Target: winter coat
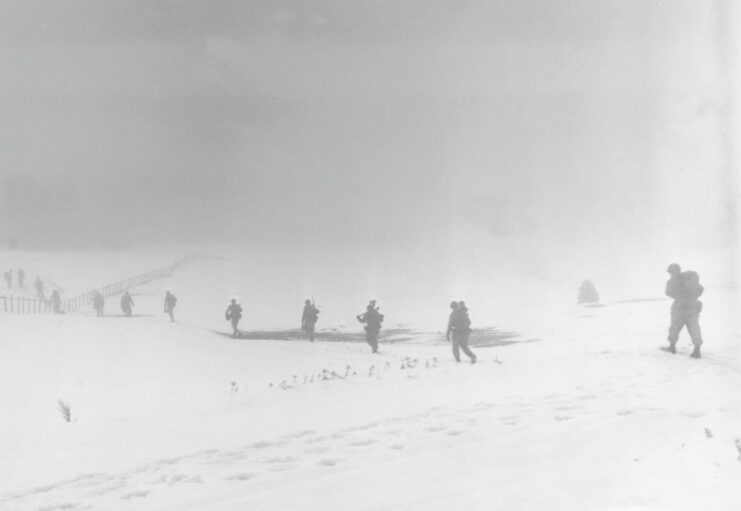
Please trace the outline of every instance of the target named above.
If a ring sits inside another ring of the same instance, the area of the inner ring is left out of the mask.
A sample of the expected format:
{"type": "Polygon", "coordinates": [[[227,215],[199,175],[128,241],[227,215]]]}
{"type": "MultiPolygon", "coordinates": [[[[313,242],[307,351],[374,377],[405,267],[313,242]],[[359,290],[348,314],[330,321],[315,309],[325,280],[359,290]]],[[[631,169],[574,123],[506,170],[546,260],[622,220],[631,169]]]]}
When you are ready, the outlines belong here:
{"type": "Polygon", "coordinates": [[[470,332],[470,328],[471,322],[468,313],[467,309],[457,309],[452,311],[449,317],[448,329],[448,333],[453,332],[463,333],[470,332]]]}
{"type": "Polygon", "coordinates": [[[241,319],[242,314],[243,310],[239,304],[233,303],[235,304],[230,304],[225,313],[226,319],[231,320],[236,320],[241,319]]]}
{"type": "Polygon", "coordinates": [[[366,323],[366,331],[379,331],[384,318],[384,315],[380,313],[377,309],[369,307],[366,312],[358,316],[357,319],[362,323],[366,323]]]}
{"type": "Polygon", "coordinates": [[[318,319],[319,310],[312,304],[306,304],[303,310],[302,317],[302,326],[308,325],[312,325],[316,323],[318,319]]]}

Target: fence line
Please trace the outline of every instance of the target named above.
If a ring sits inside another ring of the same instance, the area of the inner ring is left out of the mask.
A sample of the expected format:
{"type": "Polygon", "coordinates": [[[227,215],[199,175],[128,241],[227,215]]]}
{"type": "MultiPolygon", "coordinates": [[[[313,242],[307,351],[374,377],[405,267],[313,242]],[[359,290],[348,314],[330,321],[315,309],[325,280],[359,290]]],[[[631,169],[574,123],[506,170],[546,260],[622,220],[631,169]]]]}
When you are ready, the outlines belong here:
{"type": "MultiPolygon", "coordinates": [[[[147,272],[103,287],[93,291],[89,291],[61,301],[61,310],[66,313],[73,312],[79,309],[92,304],[94,292],[98,291],[105,297],[114,296],[122,293],[126,290],[159,279],[171,276],[176,270],[193,261],[207,258],[206,254],[191,254],[176,261],[170,265],[147,272]]],[[[28,314],[49,313],[53,312],[51,301],[43,299],[6,296],[0,296],[0,312],[20,314],[28,314]]]]}

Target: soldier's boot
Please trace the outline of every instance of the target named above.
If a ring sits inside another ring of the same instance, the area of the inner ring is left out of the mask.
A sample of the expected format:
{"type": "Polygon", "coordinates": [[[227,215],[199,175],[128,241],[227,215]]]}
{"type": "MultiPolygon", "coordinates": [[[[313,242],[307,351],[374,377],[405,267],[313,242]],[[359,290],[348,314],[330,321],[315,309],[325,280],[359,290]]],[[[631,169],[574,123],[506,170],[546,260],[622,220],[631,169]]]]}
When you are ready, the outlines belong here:
{"type": "Polygon", "coordinates": [[[701,357],[700,347],[699,346],[695,346],[693,351],[690,356],[693,358],[698,359],[702,358],[701,357]]]}

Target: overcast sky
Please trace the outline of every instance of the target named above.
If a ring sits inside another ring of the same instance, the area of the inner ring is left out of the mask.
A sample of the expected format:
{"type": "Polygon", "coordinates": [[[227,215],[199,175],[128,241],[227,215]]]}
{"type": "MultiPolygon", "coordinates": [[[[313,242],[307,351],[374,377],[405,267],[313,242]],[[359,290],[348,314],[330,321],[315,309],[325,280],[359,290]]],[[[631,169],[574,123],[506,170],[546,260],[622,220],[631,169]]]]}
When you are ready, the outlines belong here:
{"type": "Polygon", "coordinates": [[[730,11],[731,0],[608,0],[220,1],[2,1],[0,21],[0,188],[0,236],[16,236],[22,244],[52,247],[113,243],[259,241],[263,243],[394,244],[449,235],[460,222],[476,223],[493,236],[585,240],[601,243],[692,242],[724,247],[734,240],[734,113],[727,98],[733,85],[736,13],[730,11]]]}

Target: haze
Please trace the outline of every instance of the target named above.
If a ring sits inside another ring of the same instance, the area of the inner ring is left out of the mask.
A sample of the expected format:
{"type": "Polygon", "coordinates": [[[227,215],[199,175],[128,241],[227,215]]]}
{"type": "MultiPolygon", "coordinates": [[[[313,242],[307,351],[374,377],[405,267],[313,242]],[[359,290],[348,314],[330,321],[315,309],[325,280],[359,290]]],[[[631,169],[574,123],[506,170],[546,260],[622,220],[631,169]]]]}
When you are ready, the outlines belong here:
{"type": "Polygon", "coordinates": [[[130,247],[144,244],[253,243],[308,251],[318,247],[371,247],[392,250],[407,244],[454,242],[457,229],[477,226],[484,235],[546,249],[578,243],[626,254],[647,247],[678,256],[696,247],[734,251],[737,243],[736,114],[731,98],[736,82],[737,15],[730,0],[630,1],[589,0],[304,2],[272,1],[31,2],[3,1],[0,22],[0,166],[2,194],[0,240],[15,238],[22,248],[130,247]]]}

